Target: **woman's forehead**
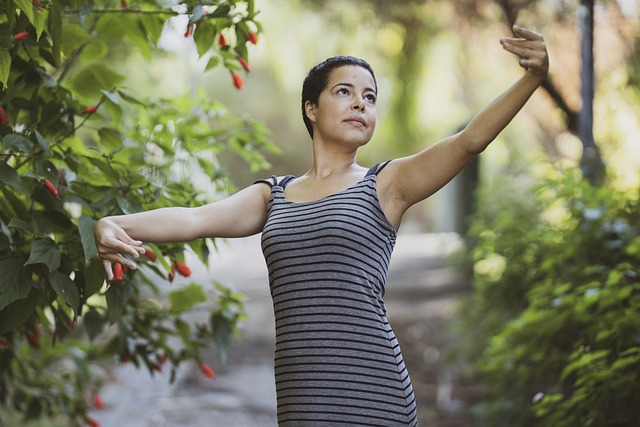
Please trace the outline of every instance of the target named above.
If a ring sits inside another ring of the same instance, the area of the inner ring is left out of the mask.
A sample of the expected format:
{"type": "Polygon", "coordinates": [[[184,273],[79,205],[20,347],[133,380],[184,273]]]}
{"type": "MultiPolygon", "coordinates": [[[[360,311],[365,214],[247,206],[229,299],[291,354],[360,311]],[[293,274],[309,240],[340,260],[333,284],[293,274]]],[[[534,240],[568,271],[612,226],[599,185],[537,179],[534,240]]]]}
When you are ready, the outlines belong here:
{"type": "Polygon", "coordinates": [[[329,89],[337,84],[344,83],[356,84],[369,87],[375,91],[375,80],[369,71],[359,66],[351,65],[347,65],[336,68],[332,71],[329,77],[328,84],[329,89]]]}

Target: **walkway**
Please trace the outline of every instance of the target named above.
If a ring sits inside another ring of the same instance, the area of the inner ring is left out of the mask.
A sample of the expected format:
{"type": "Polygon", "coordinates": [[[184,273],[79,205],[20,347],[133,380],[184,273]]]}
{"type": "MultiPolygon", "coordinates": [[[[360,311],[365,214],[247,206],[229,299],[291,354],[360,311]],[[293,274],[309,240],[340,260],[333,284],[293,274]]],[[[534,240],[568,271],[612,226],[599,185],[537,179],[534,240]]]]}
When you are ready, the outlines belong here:
{"type": "MultiPolygon", "coordinates": [[[[208,271],[203,267],[193,269],[193,278],[204,285],[212,279],[231,285],[248,296],[245,305],[250,318],[243,327],[242,338],[231,346],[227,363],[222,363],[212,349],[203,357],[216,371],[216,379],[205,378],[194,365],[181,366],[174,384],[169,384],[169,372],[150,377],[146,370],[136,370],[131,364],[116,368],[114,380],[106,385],[101,392],[106,408],[93,411],[91,415],[100,422],[102,427],[245,427],[276,426],[273,366],[274,324],[265,265],[260,250],[258,236],[221,243],[219,252],[208,271]]],[[[464,407],[456,398],[455,374],[443,369],[441,352],[446,340],[445,329],[454,314],[461,295],[468,291],[468,285],[451,269],[445,266],[445,257],[460,247],[460,241],[455,234],[401,234],[393,255],[385,299],[391,323],[401,344],[417,397],[421,425],[432,427],[468,427],[464,407]]],[[[176,281],[171,286],[179,286],[181,282],[176,281]]]]}

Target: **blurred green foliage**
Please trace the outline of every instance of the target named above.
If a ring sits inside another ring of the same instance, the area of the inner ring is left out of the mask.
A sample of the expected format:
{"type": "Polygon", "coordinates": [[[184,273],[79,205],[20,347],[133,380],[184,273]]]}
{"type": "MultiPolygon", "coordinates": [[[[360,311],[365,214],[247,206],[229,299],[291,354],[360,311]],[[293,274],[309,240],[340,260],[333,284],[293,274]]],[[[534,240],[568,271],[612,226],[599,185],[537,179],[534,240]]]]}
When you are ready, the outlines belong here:
{"type": "Polygon", "coordinates": [[[486,397],[472,409],[477,425],[495,427],[540,426],[566,427],[585,426],[637,426],[640,419],[640,319],[640,210],[637,191],[621,191],[609,186],[597,188],[590,185],[573,170],[557,172],[527,191],[501,186],[481,195],[480,210],[469,233],[474,276],[475,291],[464,304],[457,327],[460,360],[469,364],[470,376],[486,385],[486,397]]]}
{"type": "Polygon", "coordinates": [[[187,1],[182,4],[148,1],[16,1],[3,2],[0,22],[0,405],[22,416],[24,422],[42,417],[67,418],[66,426],[94,422],[88,416],[92,397],[111,363],[118,360],[147,368],[152,375],[168,363],[174,375],[178,364],[191,360],[200,361],[200,350],[214,341],[223,352],[244,316],[242,296],[219,284],[206,287],[196,283],[171,291],[161,287],[176,274],[190,276],[185,268],[174,269],[178,261],[184,263],[187,249],[206,264],[213,242],[199,241],[184,245],[148,245],[158,257],[143,258],[137,271],[124,271],[121,279],[107,283],[95,248],[93,229],[98,218],[169,206],[196,206],[213,199],[211,192],[221,195],[230,186],[215,157],[223,150],[235,151],[253,171],[268,165],[261,153],[273,149],[264,125],[254,120],[232,116],[225,107],[197,92],[173,99],[141,98],[134,88],[126,87],[121,65],[129,53],[138,52],[150,61],[160,53],[156,46],[170,17],[184,17],[184,37],[193,39],[198,55],[209,59],[207,67],[223,66],[230,74],[243,72],[238,58],[246,58],[260,26],[255,20],[254,1],[187,1]],[[193,324],[182,318],[195,309],[207,311],[209,321],[193,324]]]}

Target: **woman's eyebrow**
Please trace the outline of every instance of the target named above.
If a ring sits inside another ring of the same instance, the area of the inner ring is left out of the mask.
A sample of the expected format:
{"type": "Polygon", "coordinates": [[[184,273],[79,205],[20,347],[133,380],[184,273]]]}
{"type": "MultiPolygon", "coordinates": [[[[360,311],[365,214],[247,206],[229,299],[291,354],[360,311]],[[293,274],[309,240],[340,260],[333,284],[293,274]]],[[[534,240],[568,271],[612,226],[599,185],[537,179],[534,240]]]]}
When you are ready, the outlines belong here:
{"type": "MultiPolygon", "coordinates": [[[[350,88],[355,88],[354,84],[341,82],[336,84],[332,87],[332,90],[339,86],[346,86],[350,88]]],[[[365,87],[365,92],[366,92],[370,91],[377,95],[377,91],[375,89],[367,87],[366,89],[365,87]]]]}

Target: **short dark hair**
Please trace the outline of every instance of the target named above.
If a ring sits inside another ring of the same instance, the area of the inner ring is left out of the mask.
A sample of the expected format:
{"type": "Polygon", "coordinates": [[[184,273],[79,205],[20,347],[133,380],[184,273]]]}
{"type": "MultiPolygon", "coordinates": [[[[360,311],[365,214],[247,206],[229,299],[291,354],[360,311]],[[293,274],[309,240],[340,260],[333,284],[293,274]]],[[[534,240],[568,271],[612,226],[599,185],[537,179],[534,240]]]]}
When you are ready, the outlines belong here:
{"type": "Polygon", "coordinates": [[[310,70],[305,78],[302,89],[302,112],[303,120],[310,136],[313,137],[313,130],[312,125],[305,112],[305,105],[307,101],[317,105],[320,94],[326,87],[331,72],[335,69],[344,66],[358,66],[363,68],[370,72],[374,80],[375,88],[377,92],[377,83],[373,69],[365,60],[351,56],[336,56],[327,59],[315,66],[310,70]]]}

